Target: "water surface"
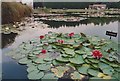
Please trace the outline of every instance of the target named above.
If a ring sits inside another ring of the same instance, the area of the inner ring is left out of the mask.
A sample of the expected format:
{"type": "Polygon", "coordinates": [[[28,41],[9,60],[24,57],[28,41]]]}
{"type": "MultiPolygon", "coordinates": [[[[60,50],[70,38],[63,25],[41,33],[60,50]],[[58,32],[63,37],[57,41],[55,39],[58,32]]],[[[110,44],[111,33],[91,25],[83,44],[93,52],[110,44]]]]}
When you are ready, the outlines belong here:
{"type": "MultiPolygon", "coordinates": [[[[110,20],[106,21],[106,22],[101,20],[101,22],[98,18],[97,25],[96,23],[95,25],[95,20],[89,20],[75,24],[76,23],[70,23],[70,25],[66,22],[60,22],[60,24],[58,21],[56,25],[56,22],[44,21],[43,22],[49,25],[49,26],[45,28],[40,26],[38,27],[33,28],[29,26],[24,28],[27,30],[21,31],[22,32],[18,35],[14,34],[14,33],[7,35],[2,34],[3,38],[2,39],[4,43],[4,48],[2,50],[2,61],[3,75],[3,79],[27,79],[27,77],[26,66],[20,65],[14,60],[10,58],[12,57],[8,57],[4,55],[6,52],[14,48],[15,48],[24,41],[26,41],[31,40],[35,38],[39,38],[40,35],[48,34],[46,33],[50,31],[54,32],[67,33],[73,32],[78,33],[82,32],[88,35],[95,36],[100,36],[98,37],[109,39],[109,36],[106,36],[106,31],[112,31],[118,33],[118,21],[116,20],[110,20]],[[86,22],[89,21],[89,23],[86,22]],[[92,21],[93,21],[94,21],[93,23],[92,21]]],[[[112,40],[116,42],[118,41],[118,36],[116,37],[112,37],[112,40]]]]}

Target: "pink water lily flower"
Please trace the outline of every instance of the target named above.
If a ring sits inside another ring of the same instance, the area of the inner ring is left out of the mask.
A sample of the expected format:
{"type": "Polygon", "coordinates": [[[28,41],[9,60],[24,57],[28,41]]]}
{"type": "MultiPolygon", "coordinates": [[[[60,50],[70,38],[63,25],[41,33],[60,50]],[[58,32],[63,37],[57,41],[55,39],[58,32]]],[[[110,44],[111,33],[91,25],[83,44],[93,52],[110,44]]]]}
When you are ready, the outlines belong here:
{"type": "Polygon", "coordinates": [[[94,50],[93,49],[92,54],[93,57],[98,59],[102,57],[103,56],[101,52],[98,50],[94,50]]]}
{"type": "Polygon", "coordinates": [[[59,40],[56,42],[63,44],[64,42],[64,40],[59,40]]]}
{"type": "Polygon", "coordinates": [[[74,32],[68,34],[69,37],[73,37],[74,36],[74,32]]]}
{"type": "Polygon", "coordinates": [[[47,52],[47,50],[43,49],[41,51],[42,54],[46,54],[47,52]]]}

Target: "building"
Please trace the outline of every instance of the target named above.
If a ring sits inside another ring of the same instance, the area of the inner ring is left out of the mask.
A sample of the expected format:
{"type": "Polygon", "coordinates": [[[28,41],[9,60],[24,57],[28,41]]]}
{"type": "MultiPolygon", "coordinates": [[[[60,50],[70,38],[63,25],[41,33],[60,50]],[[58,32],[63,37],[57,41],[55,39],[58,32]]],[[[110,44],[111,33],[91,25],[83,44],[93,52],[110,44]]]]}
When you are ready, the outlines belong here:
{"type": "Polygon", "coordinates": [[[94,5],[89,5],[89,9],[93,9],[100,10],[105,10],[106,8],[106,4],[92,4],[94,5]]]}

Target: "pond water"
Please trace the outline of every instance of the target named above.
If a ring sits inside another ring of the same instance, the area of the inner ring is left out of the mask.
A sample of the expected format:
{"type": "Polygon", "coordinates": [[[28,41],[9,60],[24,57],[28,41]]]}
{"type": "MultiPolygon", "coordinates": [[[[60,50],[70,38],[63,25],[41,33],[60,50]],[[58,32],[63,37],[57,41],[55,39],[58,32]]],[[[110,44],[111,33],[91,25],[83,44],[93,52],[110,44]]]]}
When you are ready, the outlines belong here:
{"type": "MultiPolygon", "coordinates": [[[[4,45],[2,51],[2,67],[3,75],[3,79],[27,79],[27,77],[26,66],[20,65],[14,60],[10,58],[12,57],[8,57],[4,55],[5,53],[13,48],[15,48],[24,41],[27,41],[32,39],[37,38],[41,35],[43,35],[50,31],[54,32],[67,33],[73,32],[78,33],[82,32],[88,35],[95,36],[100,36],[98,37],[109,39],[109,36],[106,36],[106,31],[112,31],[118,33],[118,25],[119,21],[115,19],[106,19],[92,18],[94,19],[89,19],[82,21],[78,23],[64,22],[47,21],[39,21],[42,22],[49,25],[49,26],[45,28],[43,27],[39,27],[41,26],[33,28],[31,27],[30,26],[25,28],[27,30],[21,31],[22,32],[18,35],[15,33],[11,33],[7,35],[3,34],[1,35],[3,36],[2,41],[4,45]]],[[[117,37],[112,37],[112,40],[116,42],[118,41],[118,34],[117,37]]]]}

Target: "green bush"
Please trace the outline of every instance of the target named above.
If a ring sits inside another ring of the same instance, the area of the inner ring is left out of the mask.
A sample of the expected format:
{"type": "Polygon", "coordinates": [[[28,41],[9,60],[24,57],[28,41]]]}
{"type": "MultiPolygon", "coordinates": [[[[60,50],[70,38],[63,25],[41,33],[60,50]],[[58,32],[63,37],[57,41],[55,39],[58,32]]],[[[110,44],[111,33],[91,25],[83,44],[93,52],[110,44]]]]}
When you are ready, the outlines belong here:
{"type": "Polygon", "coordinates": [[[7,24],[12,23],[18,21],[19,21],[24,17],[30,16],[32,12],[32,8],[24,4],[17,2],[2,2],[1,7],[2,11],[1,9],[2,19],[2,24],[7,24]]]}

